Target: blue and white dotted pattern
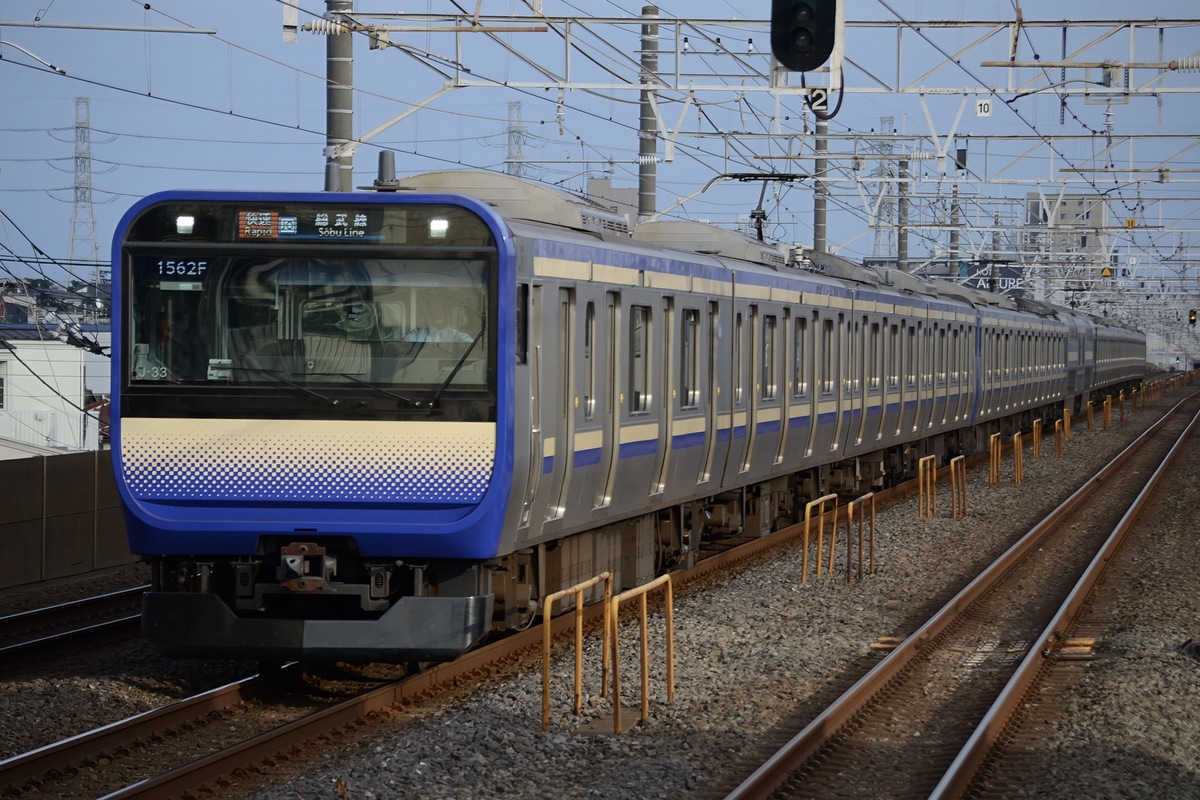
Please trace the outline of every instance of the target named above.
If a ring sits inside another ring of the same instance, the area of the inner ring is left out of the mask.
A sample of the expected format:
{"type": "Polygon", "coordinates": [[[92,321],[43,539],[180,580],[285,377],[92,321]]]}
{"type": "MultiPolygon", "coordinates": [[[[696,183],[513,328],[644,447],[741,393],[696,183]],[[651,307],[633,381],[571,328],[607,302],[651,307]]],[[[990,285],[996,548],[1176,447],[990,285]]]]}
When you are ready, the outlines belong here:
{"type": "Polygon", "coordinates": [[[261,421],[124,418],[122,422],[121,449],[123,477],[133,496],[148,500],[353,502],[478,503],[492,478],[495,459],[495,424],[489,423],[261,421]]]}

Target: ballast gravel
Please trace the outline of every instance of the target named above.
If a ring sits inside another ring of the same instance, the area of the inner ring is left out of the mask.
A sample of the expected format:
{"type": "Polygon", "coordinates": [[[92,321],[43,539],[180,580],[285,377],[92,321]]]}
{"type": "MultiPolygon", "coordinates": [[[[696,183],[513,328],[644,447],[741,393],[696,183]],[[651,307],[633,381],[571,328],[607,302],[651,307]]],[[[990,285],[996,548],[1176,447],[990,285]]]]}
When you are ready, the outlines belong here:
{"type": "MultiPolygon", "coordinates": [[[[473,799],[478,798],[637,798],[720,797],[735,786],[772,731],[797,710],[816,714],[869,665],[880,637],[903,637],[1151,422],[1152,411],[1140,411],[1107,430],[1089,430],[1078,420],[1061,458],[1054,458],[1054,436],[1044,439],[1040,460],[1024,451],[1022,487],[1014,487],[1011,456],[1005,455],[999,482],[990,486],[987,464],[969,471],[966,518],[951,519],[949,484],[939,485],[938,516],[918,519],[916,497],[881,511],[877,517],[875,573],[848,584],[842,527],[835,569],[816,578],[813,553],[806,582],[798,547],[699,590],[676,594],[674,699],[667,703],[663,613],[652,609],[649,627],[650,718],[614,736],[611,698],[601,696],[599,637],[585,640],[583,714],[573,714],[573,657],[569,645],[555,645],[550,731],[542,731],[542,679],[539,661],[428,703],[395,710],[372,724],[282,763],[267,776],[240,778],[223,788],[219,797],[288,800],[323,798],[473,799]]],[[[1049,772],[1032,797],[1074,797],[1081,760],[1091,758],[1087,797],[1193,798],[1200,776],[1200,714],[1195,713],[1200,659],[1177,646],[1200,637],[1196,598],[1200,596],[1200,542],[1187,513],[1163,522],[1163,547],[1194,568],[1176,570],[1148,586],[1137,607],[1120,611],[1127,639],[1081,695],[1079,714],[1047,747],[1072,747],[1072,775],[1049,772]]],[[[133,675],[115,663],[37,683],[37,703],[9,703],[21,690],[0,677],[3,729],[36,725],[44,742],[77,733],[80,718],[100,723],[147,704],[145,663],[133,675]]],[[[627,623],[621,633],[623,716],[636,720],[641,696],[637,623],[627,623]]],[[[28,591],[0,595],[0,614],[36,596],[28,591]]],[[[10,756],[27,740],[4,735],[0,740],[10,756]]],[[[1178,392],[1156,404],[1161,409],[1178,400],[1178,392]]]]}

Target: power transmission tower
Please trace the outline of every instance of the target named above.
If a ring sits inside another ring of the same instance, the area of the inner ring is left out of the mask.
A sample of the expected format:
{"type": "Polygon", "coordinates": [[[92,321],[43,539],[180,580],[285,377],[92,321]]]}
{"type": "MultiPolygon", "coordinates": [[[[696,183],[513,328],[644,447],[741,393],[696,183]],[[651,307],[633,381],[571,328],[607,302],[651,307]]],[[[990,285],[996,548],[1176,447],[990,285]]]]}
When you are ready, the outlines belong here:
{"type": "MultiPolygon", "coordinates": [[[[882,156],[871,174],[872,178],[882,179],[879,184],[880,195],[878,202],[873,253],[876,259],[884,260],[896,257],[898,245],[895,214],[894,185],[890,179],[897,178],[896,165],[891,158],[893,146],[889,140],[882,140],[874,144],[873,149],[882,156]]],[[[880,131],[886,136],[894,126],[894,117],[886,116],[880,118],[880,131]]]]}
{"type": "Polygon", "coordinates": [[[79,259],[85,259],[95,264],[93,281],[98,291],[101,277],[97,254],[96,227],[92,201],[92,175],[90,109],[89,98],[78,97],[75,102],[74,196],[68,259],[73,264],[79,259]]]}
{"type": "Polygon", "coordinates": [[[522,105],[520,101],[508,102],[508,126],[506,130],[508,146],[505,164],[505,172],[516,177],[524,177],[526,173],[526,164],[524,152],[524,145],[526,138],[526,129],[522,121],[522,105]]]}

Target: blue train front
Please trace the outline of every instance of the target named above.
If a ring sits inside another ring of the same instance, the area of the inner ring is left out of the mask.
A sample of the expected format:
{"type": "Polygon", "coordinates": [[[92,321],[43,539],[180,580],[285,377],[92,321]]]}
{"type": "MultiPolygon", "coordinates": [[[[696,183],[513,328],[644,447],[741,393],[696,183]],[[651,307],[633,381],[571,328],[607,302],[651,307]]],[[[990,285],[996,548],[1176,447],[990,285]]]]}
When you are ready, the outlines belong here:
{"type": "Polygon", "coordinates": [[[132,549],[154,564],[153,590],[144,596],[144,633],[167,655],[191,657],[429,660],[449,659],[474,645],[490,628],[494,600],[487,561],[497,554],[511,487],[513,412],[513,329],[514,248],[506,227],[488,207],[465,198],[408,194],[347,195],[163,193],[140,202],[125,214],[113,244],[114,283],[113,456],[132,549]]]}

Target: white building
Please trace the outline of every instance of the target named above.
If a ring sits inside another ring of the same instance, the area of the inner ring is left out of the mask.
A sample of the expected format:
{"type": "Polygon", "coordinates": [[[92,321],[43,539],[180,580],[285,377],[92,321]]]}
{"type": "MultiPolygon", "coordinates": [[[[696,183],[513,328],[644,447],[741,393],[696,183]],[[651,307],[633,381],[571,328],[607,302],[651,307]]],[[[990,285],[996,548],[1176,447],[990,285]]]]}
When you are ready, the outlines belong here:
{"type": "MultiPolygon", "coordinates": [[[[90,400],[109,393],[108,359],[53,337],[57,332],[36,325],[0,326],[0,458],[24,457],[29,455],[94,450],[101,446],[98,411],[83,411],[90,400]]],[[[90,331],[85,335],[107,348],[110,333],[90,331]]]]}

